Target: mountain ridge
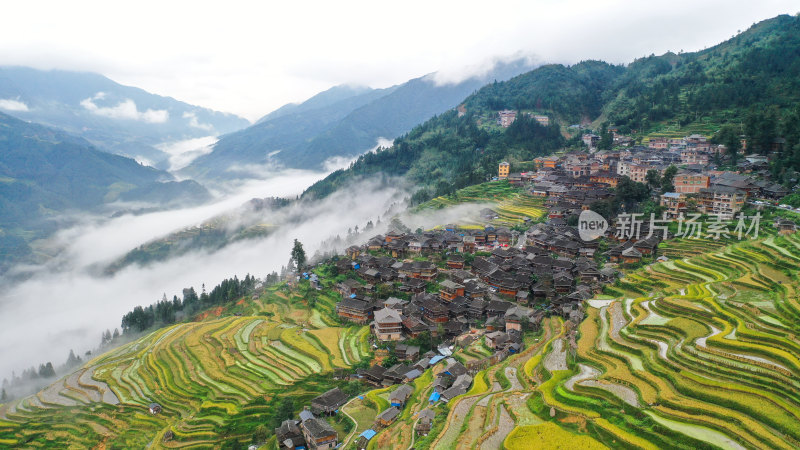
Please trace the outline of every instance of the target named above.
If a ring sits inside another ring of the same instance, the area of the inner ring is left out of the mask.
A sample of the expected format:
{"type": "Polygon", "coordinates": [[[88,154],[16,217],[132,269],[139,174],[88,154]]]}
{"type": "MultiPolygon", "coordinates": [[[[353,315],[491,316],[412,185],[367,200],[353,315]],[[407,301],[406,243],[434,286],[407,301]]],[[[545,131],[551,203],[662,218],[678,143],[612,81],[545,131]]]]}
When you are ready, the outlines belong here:
{"type": "Polygon", "coordinates": [[[61,225],[56,219],[69,211],[99,212],[102,207],[116,200],[171,202],[183,199],[192,203],[209,199],[208,190],[193,181],[176,182],[170,174],[138,163],[132,159],[99,150],[84,139],[50,127],[28,122],[0,113],[0,247],[3,257],[0,261],[0,273],[11,263],[33,256],[30,241],[50,235],[61,225]]]}
{"type": "Polygon", "coordinates": [[[97,73],[56,70],[44,71],[22,66],[0,66],[0,111],[18,118],[61,129],[84,138],[101,149],[133,158],[146,159],[159,168],[165,168],[167,154],[155,147],[160,144],[211,135],[228,133],[249,125],[249,121],[233,114],[220,112],[186,103],[170,97],[153,94],[137,87],[123,85],[97,73]]]}
{"type": "MultiPolygon", "coordinates": [[[[379,138],[393,139],[422,121],[456,106],[468,95],[492,79],[507,79],[532,66],[529,60],[521,59],[514,61],[495,64],[494,69],[483,75],[472,77],[457,83],[437,83],[432,74],[412,79],[405,83],[382,90],[372,90],[349,99],[370,100],[360,104],[354,101],[350,104],[336,103],[327,107],[338,108],[338,118],[332,121],[314,116],[305,117],[301,114],[292,115],[285,112],[269,120],[262,120],[247,129],[221,138],[212,152],[193,162],[185,173],[194,177],[231,176],[224,171],[231,165],[275,163],[280,166],[295,168],[322,168],[326,160],[333,157],[354,157],[377,145],[379,138]],[[276,139],[277,131],[264,131],[265,125],[283,120],[289,121],[288,116],[308,126],[301,136],[295,135],[294,141],[286,145],[276,139]]],[[[289,112],[297,107],[288,107],[289,112]]]]}

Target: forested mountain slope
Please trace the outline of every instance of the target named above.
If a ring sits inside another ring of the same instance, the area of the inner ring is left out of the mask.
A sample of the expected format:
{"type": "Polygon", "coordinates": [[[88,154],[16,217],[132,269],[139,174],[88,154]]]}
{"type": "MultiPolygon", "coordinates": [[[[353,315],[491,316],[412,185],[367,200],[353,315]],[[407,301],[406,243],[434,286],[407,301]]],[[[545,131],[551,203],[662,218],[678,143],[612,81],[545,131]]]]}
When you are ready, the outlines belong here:
{"type": "MultiPolygon", "coordinates": [[[[489,84],[464,100],[465,116],[451,111],[425,122],[395,141],[394,147],[360,157],[349,169],[335,172],[309,189],[305,196],[324,196],[357,177],[378,174],[404,176],[422,188],[416,199],[444,194],[496,173],[497,163],[508,158],[523,162],[562,147],[574,124],[606,122],[640,139],[656,132],[680,135],[685,130],[702,129],[708,136],[721,129],[731,136],[745,135],[749,141],[748,150],[767,154],[775,137],[787,139],[773,166],[774,175],[783,182],[790,182],[794,170],[800,169],[800,17],[783,15],[758,23],[748,30],[714,47],[695,53],[667,54],[639,59],[624,67],[597,61],[585,61],[571,66],[547,65],[505,81],[489,84]],[[505,109],[549,115],[553,129],[547,130],[529,119],[519,120],[506,129],[493,125],[498,111],[505,109]]],[[[571,144],[580,145],[576,138],[571,144]]]]}

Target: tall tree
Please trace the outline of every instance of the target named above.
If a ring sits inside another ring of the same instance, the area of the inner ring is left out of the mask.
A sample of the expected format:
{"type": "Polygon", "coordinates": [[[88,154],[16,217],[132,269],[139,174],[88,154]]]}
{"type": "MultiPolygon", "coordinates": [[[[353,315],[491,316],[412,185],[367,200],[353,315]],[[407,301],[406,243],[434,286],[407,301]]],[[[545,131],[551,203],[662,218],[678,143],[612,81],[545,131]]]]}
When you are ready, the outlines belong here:
{"type": "Polygon", "coordinates": [[[647,171],[645,180],[649,189],[657,189],[661,187],[662,180],[659,170],[651,169],[647,171]]]}
{"type": "Polygon", "coordinates": [[[302,245],[297,239],[294,239],[294,244],[291,253],[291,259],[296,265],[298,271],[302,270],[306,263],[306,255],[302,245]]]}
{"type": "Polygon", "coordinates": [[[612,133],[608,129],[608,124],[606,123],[601,124],[600,137],[597,148],[600,150],[610,150],[613,145],[613,137],[612,133]]]}
{"type": "MultiPolygon", "coordinates": [[[[726,124],[712,137],[712,142],[725,145],[727,154],[730,158],[731,165],[735,166],[738,162],[739,153],[741,149],[740,127],[732,124],[726,124]]],[[[755,145],[751,139],[748,144],[749,147],[755,145]]]]}
{"type": "Polygon", "coordinates": [[[674,178],[678,171],[678,168],[674,165],[670,165],[664,172],[661,180],[661,184],[662,192],[670,192],[674,191],[674,178]]]}

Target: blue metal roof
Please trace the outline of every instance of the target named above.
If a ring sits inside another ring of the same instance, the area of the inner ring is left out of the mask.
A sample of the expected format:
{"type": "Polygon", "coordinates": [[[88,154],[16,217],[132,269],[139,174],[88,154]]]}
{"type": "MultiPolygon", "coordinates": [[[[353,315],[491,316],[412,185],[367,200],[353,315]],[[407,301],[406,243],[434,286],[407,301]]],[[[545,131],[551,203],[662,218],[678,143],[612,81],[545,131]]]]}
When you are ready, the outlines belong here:
{"type": "Polygon", "coordinates": [[[376,431],[375,431],[371,429],[367,429],[358,436],[360,437],[364,437],[368,440],[369,440],[375,436],[377,434],[376,431]]]}
{"type": "Polygon", "coordinates": [[[438,355],[437,355],[430,359],[430,364],[432,365],[437,363],[443,359],[444,359],[444,356],[438,355]]]}
{"type": "Polygon", "coordinates": [[[440,400],[441,394],[438,392],[433,392],[429,398],[430,403],[431,402],[435,402],[440,400]]]}

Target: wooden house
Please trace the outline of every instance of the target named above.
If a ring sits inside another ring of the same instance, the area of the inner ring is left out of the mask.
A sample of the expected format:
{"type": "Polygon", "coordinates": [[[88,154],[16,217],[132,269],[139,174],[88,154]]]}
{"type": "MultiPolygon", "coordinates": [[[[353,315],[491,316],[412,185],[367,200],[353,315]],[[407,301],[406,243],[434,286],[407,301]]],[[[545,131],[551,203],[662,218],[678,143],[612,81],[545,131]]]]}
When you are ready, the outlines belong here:
{"type": "Polygon", "coordinates": [[[311,418],[302,422],[300,426],[307,444],[310,449],[323,450],[332,449],[338,446],[338,434],[328,423],[323,420],[316,418],[311,418]]]}
{"type": "Polygon", "coordinates": [[[439,297],[444,301],[448,303],[455,299],[456,297],[460,296],[464,296],[465,292],[465,287],[462,285],[454,282],[450,280],[444,280],[440,285],[439,297]]]}
{"type": "Polygon", "coordinates": [[[449,322],[449,317],[447,308],[436,299],[426,298],[422,303],[423,316],[428,322],[436,324],[449,322]]]}
{"type": "Polygon", "coordinates": [[[336,308],[338,316],[343,319],[357,323],[362,324],[368,323],[372,316],[373,306],[368,302],[364,300],[356,298],[345,297],[342,301],[337,304],[336,308]]]}
{"type": "Polygon", "coordinates": [[[398,408],[402,408],[405,406],[406,402],[414,392],[414,388],[410,385],[406,384],[403,384],[392,392],[389,397],[389,401],[391,405],[398,408]]]}
{"type": "Polygon", "coordinates": [[[426,408],[418,414],[418,419],[415,428],[416,433],[420,436],[426,436],[431,430],[433,422],[435,415],[434,411],[429,408],[426,408]]]}
{"type": "Polygon", "coordinates": [[[347,395],[338,388],[334,388],[311,400],[311,408],[313,413],[318,414],[335,414],[341,406],[343,406],[347,401],[347,395]]]}
{"type": "Polygon", "coordinates": [[[630,247],[621,252],[621,258],[622,262],[626,264],[637,263],[641,261],[642,257],[642,253],[634,247],[630,247]]]}
{"type": "Polygon", "coordinates": [[[451,269],[463,269],[465,265],[464,257],[458,254],[453,254],[448,257],[447,263],[447,267],[451,269]]]}
{"type": "Polygon", "coordinates": [[[378,340],[385,341],[402,340],[402,315],[396,310],[384,307],[384,308],[374,312],[374,331],[378,340]]]}
{"type": "Polygon", "coordinates": [[[279,427],[274,429],[274,432],[278,446],[282,449],[284,448],[291,449],[299,448],[305,446],[305,439],[299,426],[300,422],[296,420],[289,419],[284,421],[283,421],[279,427]]]}
{"type": "Polygon", "coordinates": [[[380,413],[376,419],[376,423],[383,427],[388,426],[396,420],[399,415],[401,411],[399,408],[393,406],[380,413]]]}

